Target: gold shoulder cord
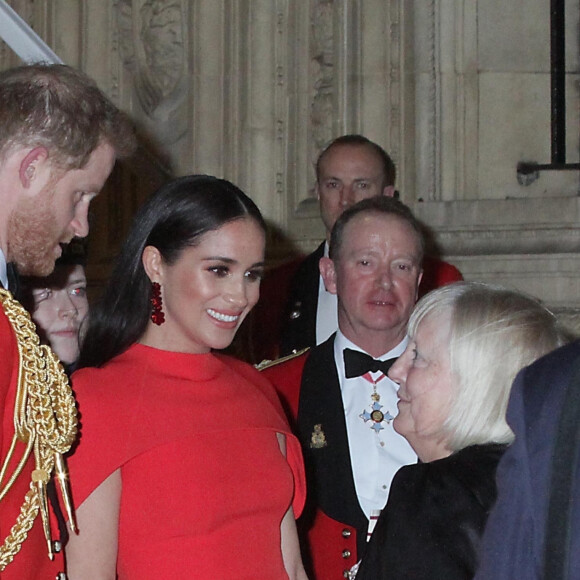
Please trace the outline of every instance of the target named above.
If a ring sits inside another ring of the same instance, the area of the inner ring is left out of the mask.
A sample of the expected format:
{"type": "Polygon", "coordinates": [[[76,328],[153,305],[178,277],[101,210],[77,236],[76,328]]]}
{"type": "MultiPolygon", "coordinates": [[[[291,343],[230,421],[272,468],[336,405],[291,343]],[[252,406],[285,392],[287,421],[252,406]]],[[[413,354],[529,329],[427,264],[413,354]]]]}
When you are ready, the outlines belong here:
{"type": "Polygon", "coordinates": [[[0,470],[0,501],[6,501],[6,495],[22,472],[30,454],[34,453],[35,465],[29,489],[24,498],[20,513],[0,549],[0,571],[4,570],[20,549],[40,509],[50,560],[54,557],[50,529],[46,488],[54,469],[60,486],[64,504],[71,527],[76,531],[68,487],[68,477],[63,456],[70,448],[75,439],[77,431],[77,415],[74,397],[61,364],[49,348],[40,344],[35,326],[26,310],[6,290],[0,289],[0,303],[12,326],[17,338],[19,357],[19,373],[14,415],[15,431],[10,448],[0,470]],[[14,464],[14,456],[18,440],[26,445],[22,456],[11,474],[7,474],[10,463],[14,464]]]}
{"type": "Polygon", "coordinates": [[[311,347],[307,347],[300,350],[292,352],[292,353],[283,357],[273,360],[266,359],[254,365],[257,370],[260,371],[273,367],[298,357],[308,351],[311,347]]]}

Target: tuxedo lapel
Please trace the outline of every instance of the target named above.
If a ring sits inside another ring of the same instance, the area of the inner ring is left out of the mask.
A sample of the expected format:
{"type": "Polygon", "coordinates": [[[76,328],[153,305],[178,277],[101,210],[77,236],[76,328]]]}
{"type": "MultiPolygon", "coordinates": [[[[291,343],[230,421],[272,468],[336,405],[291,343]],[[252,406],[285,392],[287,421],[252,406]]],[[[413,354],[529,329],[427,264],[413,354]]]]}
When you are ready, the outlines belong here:
{"type": "Polygon", "coordinates": [[[334,359],[334,334],[329,340],[312,350],[303,371],[298,412],[298,430],[303,446],[309,481],[309,493],[313,493],[317,505],[331,518],[359,529],[366,529],[368,522],[359,505],[353,478],[343,405],[338,376],[334,359]]]}

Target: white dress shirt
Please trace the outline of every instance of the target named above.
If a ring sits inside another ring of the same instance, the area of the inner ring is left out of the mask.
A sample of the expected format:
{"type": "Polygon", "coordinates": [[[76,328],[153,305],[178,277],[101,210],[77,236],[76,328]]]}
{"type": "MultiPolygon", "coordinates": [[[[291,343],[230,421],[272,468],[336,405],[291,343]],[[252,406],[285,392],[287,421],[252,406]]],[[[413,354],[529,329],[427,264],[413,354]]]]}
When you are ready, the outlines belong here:
{"type": "MultiPolygon", "coordinates": [[[[361,508],[369,519],[373,510],[381,510],[387,501],[392,479],[400,467],[417,462],[417,456],[406,439],[394,431],[392,421],[384,421],[380,424],[384,429],[377,431],[371,428],[374,422],[370,420],[365,421],[360,415],[372,408],[373,384],[361,376],[350,379],[345,378],[343,351],[346,348],[364,352],[345,337],[339,330],[334,343],[335,361],[339,377],[346,423],[350,455],[356,491],[361,508]]],[[[398,385],[385,376],[377,382],[376,389],[380,397],[381,410],[386,417],[387,412],[394,417],[397,415],[398,385]]],[[[383,360],[398,357],[405,349],[409,339],[405,339],[390,351],[377,358],[383,360]]],[[[382,372],[372,373],[373,380],[381,377],[382,372]]]]}

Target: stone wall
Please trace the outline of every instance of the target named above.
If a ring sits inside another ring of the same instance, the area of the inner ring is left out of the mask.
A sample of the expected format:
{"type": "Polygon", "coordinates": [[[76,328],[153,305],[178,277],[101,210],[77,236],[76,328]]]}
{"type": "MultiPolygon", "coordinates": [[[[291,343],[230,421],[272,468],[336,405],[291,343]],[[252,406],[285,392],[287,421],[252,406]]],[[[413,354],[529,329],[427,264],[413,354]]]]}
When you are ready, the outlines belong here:
{"type": "MultiPolygon", "coordinates": [[[[195,172],[215,174],[233,180],[253,197],[273,226],[271,259],[280,262],[293,250],[314,248],[323,235],[313,191],[313,164],[321,148],[334,136],[357,131],[382,144],[396,160],[400,195],[434,231],[439,248],[469,279],[488,280],[521,288],[541,297],[575,325],[579,310],[579,171],[545,171],[531,179],[517,179],[518,161],[550,162],[550,6],[543,0],[233,0],[9,0],[11,4],[66,62],[87,71],[120,106],[132,114],[141,129],[142,155],[131,167],[121,168],[96,208],[99,225],[93,229],[96,282],[102,280],[131,214],[146,194],[168,176],[195,172]]],[[[580,20],[578,2],[566,1],[567,162],[579,162],[578,32],[580,20]]],[[[0,44],[0,67],[16,64],[17,58],[0,44]]]]}

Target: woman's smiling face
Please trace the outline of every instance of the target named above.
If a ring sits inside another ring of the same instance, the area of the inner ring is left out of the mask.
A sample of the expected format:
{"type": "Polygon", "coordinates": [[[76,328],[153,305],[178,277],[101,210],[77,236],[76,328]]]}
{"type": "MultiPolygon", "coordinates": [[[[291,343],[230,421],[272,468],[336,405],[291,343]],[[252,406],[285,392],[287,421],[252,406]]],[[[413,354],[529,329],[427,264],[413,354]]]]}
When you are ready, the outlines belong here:
{"type": "Polygon", "coordinates": [[[160,326],[148,329],[156,335],[152,346],[177,352],[204,353],[229,346],[242,321],[258,300],[260,282],[264,267],[265,233],[253,218],[245,217],[228,222],[216,230],[210,231],[202,235],[197,245],[185,248],[175,263],[170,265],[161,261],[155,281],[161,285],[162,308],[165,315],[165,322],[160,326]]]}
{"type": "Polygon", "coordinates": [[[390,369],[388,374],[391,379],[400,385],[398,406],[399,412],[393,423],[394,429],[406,438],[422,461],[430,461],[447,456],[450,452],[447,446],[447,436],[443,428],[449,413],[456,377],[452,371],[448,344],[450,337],[450,319],[447,313],[427,315],[419,324],[405,351],[390,369]]]}

